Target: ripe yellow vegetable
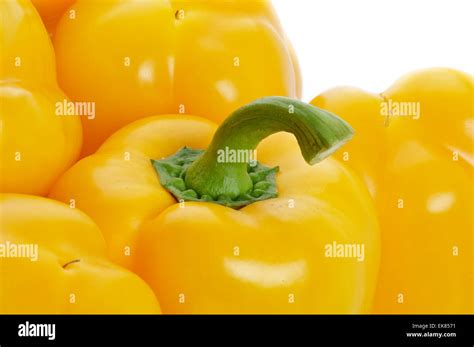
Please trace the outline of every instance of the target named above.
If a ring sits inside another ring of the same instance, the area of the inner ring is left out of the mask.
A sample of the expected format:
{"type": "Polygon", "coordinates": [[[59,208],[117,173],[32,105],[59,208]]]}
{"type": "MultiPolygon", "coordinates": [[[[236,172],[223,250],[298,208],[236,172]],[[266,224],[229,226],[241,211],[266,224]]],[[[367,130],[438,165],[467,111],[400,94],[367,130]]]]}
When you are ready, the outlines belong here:
{"type": "Polygon", "coordinates": [[[117,0],[97,1],[79,0],[70,9],[76,15],[65,14],[58,25],[54,38],[54,43],[57,56],[59,83],[68,96],[75,101],[96,102],[97,113],[94,120],[82,119],[85,133],[83,154],[93,153],[107,137],[120,128],[137,119],[160,114],[190,114],[205,117],[219,123],[235,109],[258,98],[272,95],[299,96],[301,89],[301,80],[295,54],[282,29],[270,2],[266,0],[232,1],[210,0],[205,1],[161,0],[117,0]]]}
{"type": "Polygon", "coordinates": [[[351,130],[347,123],[333,115],[296,100],[280,97],[272,97],[258,100],[236,111],[216,130],[216,125],[201,117],[166,115],[147,118],[128,125],[109,138],[95,154],[79,161],[59,179],[50,196],[65,202],[72,200],[95,220],[104,232],[112,259],[134,270],[151,285],[165,313],[343,313],[370,312],[378,269],[379,249],[378,227],[370,197],[362,182],[340,162],[329,158],[317,163],[350,138],[351,130]],[[232,155],[219,159],[221,151],[253,151],[256,147],[260,164],[279,167],[279,171],[232,160],[232,155]],[[288,133],[272,134],[281,131],[294,133],[298,141],[288,133]]]}
{"type": "Polygon", "coordinates": [[[466,73],[446,68],[434,68],[414,72],[403,77],[381,94],[375,94],[351,87],[334,88],[323,93],[313,100],[313,104],[338,114],[351,123],[358,135],[336,156],[342,158],[364,178],[377,205],[382,234],[382,257],[375,306],[376,313],[473,313],[473,199],[474,195],[473,186],[474,90],[473,77],[466,73]]]}
{"type": "Polygon", "coordinates": [[[64,204],[44,198],[15,194],[0,194],[0,264],[1,274],[0,297],[0,314],[57,314],[78,313],[82,314],[103,313],[160,313],[159,306],[151,289],[136,275],[110,262],[105,255],[106,246],[100,231],[90,218],[83,213],[64,204]]]}
{"type": "Polygon", "coordinates": [[[1,38],[0,71],[0,192],[45,195],[59,175],[75,162],[80,152],[82,141],[82,129],[79,117],[66,115],[57,112],[57,103],[63,104],[68,98],[57,88],[53,50],[50,40],[40,18],[29,1],[21,0],[0,1],[0,34],[1,38]]]}

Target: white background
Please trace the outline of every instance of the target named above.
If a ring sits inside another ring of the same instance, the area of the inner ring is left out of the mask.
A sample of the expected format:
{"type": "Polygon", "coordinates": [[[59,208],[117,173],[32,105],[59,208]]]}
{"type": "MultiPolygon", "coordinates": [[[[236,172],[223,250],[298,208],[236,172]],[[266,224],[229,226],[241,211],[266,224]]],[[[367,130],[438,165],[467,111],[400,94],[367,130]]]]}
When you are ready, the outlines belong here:
{"type": "Polygon", "coordinates": [[[354,85],[373,92],[381,92],[403,74],[419,68],[441,66],[456,68],[474,74],[474,0],[272,0],[286,32],[295,47],[301,66],[303,77],[303,100],[308,101],[326,89],[339,85],[354,85]]]}

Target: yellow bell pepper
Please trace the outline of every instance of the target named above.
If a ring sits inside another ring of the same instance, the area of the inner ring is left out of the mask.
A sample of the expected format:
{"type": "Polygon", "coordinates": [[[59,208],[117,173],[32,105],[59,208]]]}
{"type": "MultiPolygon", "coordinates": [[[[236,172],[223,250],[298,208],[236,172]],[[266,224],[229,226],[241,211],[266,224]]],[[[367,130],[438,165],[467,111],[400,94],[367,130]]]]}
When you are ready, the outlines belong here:
{"type": "Polygon", "coordinates": [[[0,264],[1,272],[0,295],[0,314],[55,314],[130,313],[159,313],[160,309],[152,290],[136,275],[110,262],[105,255],[105,243],[100,231],[90,218],[81,212],[56,201],[38,197],[16,194],[0,194],[0,264]]]}
{"type": "Polygon", "coordinates": [[[462,72],[443,68],[434,68],[414,72],[402,78],[382,94],[375,94],[351,87],[334,88],[323,93],[313,100],[313,104],[341,115],[353,125],[358,136],[346,148],[335,155],[342,158],[364,178],[377,204],[382,233],[381,267],[375,304],[375,313],[473,313],[473,195],[473,128],[474,91],[472,76],[462,72]]]}
{"type": "Polygon", "coordinates": [[[74,162],[79,154],[82,141],[82,131],[79,117],[64,116],[56,112],[58,103],[63,104],[67,98],[56,85],[55,75],[54,52],[49,38],[37,13],[29,1],[0,1],[0,34],[1,38],[0,77],[0,192],[37,194],[46,195],[56,178],[74,162]]]}
{"type": "Polygon", "coordinates": [[[151,285],[165,313],[303,313],[366,312],[370,310],[378,267],[379,247],[378,227],[370,197],[362,182],[341,163],[330,158],[310,167],[329,155],[351,136],[351,129],[342,119],[307,104],[284,97],[270,97],[258,100],[236,111],[215,131],[216,125],[203,118],[192,116],[163,115],[142,119],[123,128],[108,139],[95,154],[80,161],[63,175],[52,190],[51,197],[66,202],[72,201],[96,221],[105,235],[112,259],[134,270],[151,285]]]}
{"type": "Polygon", "coordinates": [[[121,127],[137,119],[158,114],[189,114],[202,116],[220,123],[232,110],[260,97],[272,95],[299,96],[301,89],[301,81],[295,54],[281,28],[270,2],[259,0],[242,1],[148,0],[119,0],[97,1],[79,0],[65,14],[58,25],[54,39],[58,65],[59,83],[68,96],[75,101],[95,102],[97,111],[94,120],[82,119],[85,132],[83,154],[89,154],[95,151],[106,138],[121,127]]]}

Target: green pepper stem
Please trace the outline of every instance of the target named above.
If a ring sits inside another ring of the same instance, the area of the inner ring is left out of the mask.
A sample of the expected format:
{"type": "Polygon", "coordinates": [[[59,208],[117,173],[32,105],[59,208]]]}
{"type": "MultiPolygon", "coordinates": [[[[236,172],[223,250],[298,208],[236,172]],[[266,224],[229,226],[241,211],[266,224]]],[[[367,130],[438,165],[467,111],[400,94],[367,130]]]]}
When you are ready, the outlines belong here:
{"type": "Polygon", "coordinates": [[[263,139],[275,133],[283,131],[294,134],[296,138],[305,161],[312,165],[327,157],[352,137],[353,131],[349,124],[329,112],[300,101],[284,97],[267,97],[255,101],[235,111],[223,122],[216,132],[210,145],[203,155],[190,165],[186,172],[185,181],[187,187],[194,190],[200,195],[208,195],[215,199],[222,195],[234,199],[247,193],[252,189],[253,184],[247,170],[249,162],[224,162],[217,157],[225,151],[229,153],[252,153],[263,139]]]}

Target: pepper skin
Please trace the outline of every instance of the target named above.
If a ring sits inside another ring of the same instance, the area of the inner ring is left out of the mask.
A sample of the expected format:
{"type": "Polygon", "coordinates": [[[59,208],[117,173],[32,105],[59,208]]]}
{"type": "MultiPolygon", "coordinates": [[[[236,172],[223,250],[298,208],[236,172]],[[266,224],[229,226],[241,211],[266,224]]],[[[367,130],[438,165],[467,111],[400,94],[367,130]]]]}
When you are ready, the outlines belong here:
{"type": "MultiPolygon", "coordinates": [[[[324,146],[330,135],[314,135],[302,119],[300,112],[316,112],[307,104],[284,98],[265,98],[237,111],[225,121],[215,134],[215,124],[201,117],[168,115],[151,117],[134,122],[111,136],[95,154],[80,161],[61,177],[52,191],[51,197],[64,201],[74,200],[76,204],[96,221],[103,231],[114,260],[131,268],[152,286],[164,313],[343,313],[366,312],[370,310],[378,267],[379,245],[378,227],[370,197],[362,182],[338,161],[329,158],[312,167],[300,156],[299,142],[305,159],[312,163],[329,155],[333,146],[338,146],[345,141],[346,127],[331,115],[330,120],[343,130],[324,146]],[[214,165],[213,154],[218,145],[247,145],[251,147],[268,135],[282,130],[296,132],[298,143],[290,133],[279,133],[266,138],[258,147],[258,159],[262,164],[280,167],[276,177],[279,197],[253,203],[238,210],[210,202],[177,202],[169,192],[162,187],[150,160],[169,156],[185,146],[198,149],[208,148],[199,164],[193,163],[188,170],[186,184],[207,195],[205,183],[212,182],[216,197],[241,186],[233,176],[241,167],[214,165]],[[365,245],[365,259],[327,257],[324,248],[334,242],[365,245]],[[210,172],[206,169],[218,167],[224,168],[224,183],[220,171],[210,172]],[[294,114],[288,114],[287,107],[293,104],[297,107],[294,114]],[[244,112],[250,112],[247,118],[242,118],[244,112]]],[[[323,124],[316,127],[316,133],[323,134],[323,124]]]]}
{"type": "Polygon", "coordinates": [[[347,164],[364,177],[378,208],[382,234],[382,258],[375,304],[375,313],[473,313],[473,257],[472,248],[473,226],[473,108],[473,77],[465,73],[447,68],[433,68],[414,72],[403,77],[382,94],[372,94],[356,88],[348,87],[335,88],[325,92],[312,101],[314,105],[339,114],[353,125],[358,136],[343,150],[335,155],[339,157],[346,156],[347,164]],[[400,113],[401,106],[408,110],[411,104],[412,112],[400,113]],[[388,106],[393,115],[386,113],[388,106]]]}
{"type": "Polygon", "coordinates": [[[66,96],[57,88],[55,77],[54,51],[40,18],[29,1],[12,1],[0,1],[0,33],[1,37],[0,74],[0,192],[45,195],[58,176],[70,166],[78,157],[82,141],[82,131],[80,117],[56,115],[56,103],[66,101],[66,96]]]}
{"type": "Polygon", "coordinates": [[[129,313],[160,313],[159,306],[151,289],[136,275],[110,262],[105,255],[105,242],[98,227],[83,213],[59,202],[44,198],[17,194],[0,194],[0,240],[2,279],[0,287],[0,314],[60,314],[129,313]],[[16,251],[23,247],[22,254],[16,251]]]}
{"type": "Polygon", "coordinates": [[[219,123],[235,109],[260,97],[272,95],[299,96],[301,89],[301,80],[295,54],[282,30],[270,2],[258,0],[244,1],[233,1],[125,0],[93,1],[79,0],[70,9],[76,14],[72,20],[69,14],[65,14],[58,25],[54,38],[58,67],[59,84],[72,100],[96,102],[97,115],[94,120],[83,119],[84,135],[83,155],[93,153],[107,137],[120,128],[137,119],[160,114],[187,114],[203,116],[219,123]]]}
{"type": "Polygon", "coordinates": [[[63,13],[67,10],[67,8],[73,4],[76,0],[32,0],[33,4],[39,13],[49,33],[54,34],[56,26],[63,13]]]}

